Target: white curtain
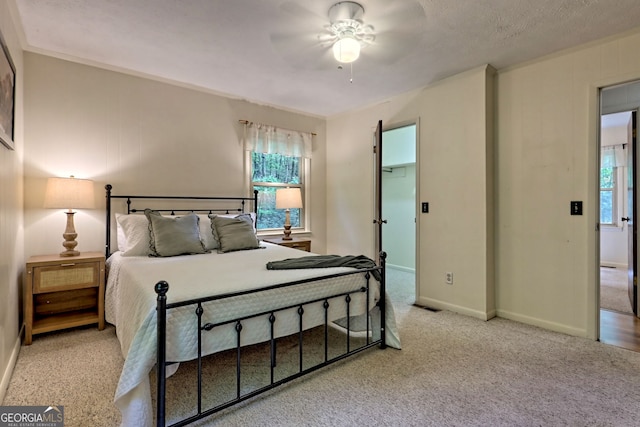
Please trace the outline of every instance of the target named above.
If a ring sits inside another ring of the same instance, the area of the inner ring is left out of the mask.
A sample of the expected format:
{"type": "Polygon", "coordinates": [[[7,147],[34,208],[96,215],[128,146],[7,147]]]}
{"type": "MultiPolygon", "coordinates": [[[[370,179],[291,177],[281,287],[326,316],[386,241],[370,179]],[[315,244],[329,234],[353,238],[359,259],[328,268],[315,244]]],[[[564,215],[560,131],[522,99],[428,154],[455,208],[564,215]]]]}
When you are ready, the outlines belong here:
{"type": "Polygon", "coordinates": [[[285,129],[263,124],[250,122],[245,125],[245,140],[244,145],[246,151],[252,151],[260,153],[278,154],[296,157],[311,158],[312,150],[312,133],[303,132],[285,129]]]}
{"type": "Polygon", "coordinates": [[[623,167],[627,166],[627,162],[626,151],[624,144],[615,145],[607,146],[602,147],[601,156],[601,168],[610,167],[623,167]]]}

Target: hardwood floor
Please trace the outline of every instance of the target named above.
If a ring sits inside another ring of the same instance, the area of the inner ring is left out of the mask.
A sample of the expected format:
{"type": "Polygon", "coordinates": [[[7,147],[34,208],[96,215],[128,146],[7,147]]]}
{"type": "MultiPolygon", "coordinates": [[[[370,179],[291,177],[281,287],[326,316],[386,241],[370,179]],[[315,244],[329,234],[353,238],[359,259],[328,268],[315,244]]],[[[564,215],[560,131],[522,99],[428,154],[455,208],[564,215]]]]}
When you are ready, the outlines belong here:
{"type": "Polygon", "coordinates": [[[632,315],[610,310],[600,309],[600,341],[603,343],[620,347],[634,351],[640,352],[640,319],[632,315]]]}

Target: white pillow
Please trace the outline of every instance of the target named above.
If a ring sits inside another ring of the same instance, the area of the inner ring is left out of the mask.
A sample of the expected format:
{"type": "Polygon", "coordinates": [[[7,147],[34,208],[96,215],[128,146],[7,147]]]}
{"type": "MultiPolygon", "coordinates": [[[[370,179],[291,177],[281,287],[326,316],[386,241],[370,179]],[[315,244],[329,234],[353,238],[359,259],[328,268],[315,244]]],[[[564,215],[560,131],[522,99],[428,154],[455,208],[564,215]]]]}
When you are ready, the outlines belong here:
{"type": "Polygon", "coordinates": [[[124,214],[116,213],[115,215],[117,232],[116,239],[116,247],[118,251],[124,252],[127,247],[127,241],[125,233],[123,228],[120,223],[119,218],[124,214]]]}
{"type": "Polygon", "coordinates": [[[203,243],[206,250],[211,250],[219,248],[216,240],[215,240],[212,232],[211,223],[211,219],[206,215],[202,214],[198,214],[199,222],[199,227],[200,237],[203,243]]]}
{"type": "Polygon", "coordinates": [[[116,221],[119,227],[122,231],[122,239],[120,235],[120,230],[118,230],[118,247],[122,252],[122,256],[148,256],[150,253],[150,235],[148,219],[144,215],[134,214],[127,215],[121,214],[116,214],[116,221]],[[124,245],[122,246],[121,240],[123,240],[124,245]]]}

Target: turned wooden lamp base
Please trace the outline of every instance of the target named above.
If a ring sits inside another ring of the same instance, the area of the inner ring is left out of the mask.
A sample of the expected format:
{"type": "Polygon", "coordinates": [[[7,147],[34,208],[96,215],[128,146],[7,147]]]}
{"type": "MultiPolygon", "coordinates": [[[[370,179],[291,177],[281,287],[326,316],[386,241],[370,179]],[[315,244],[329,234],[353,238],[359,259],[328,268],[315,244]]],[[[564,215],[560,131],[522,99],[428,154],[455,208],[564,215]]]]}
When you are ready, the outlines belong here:
{"type": "Polygon", "coordinates": [[[66,257],[75,256],[79,256],[80,252],[75,250],[75,248],[78,244],[76,240],[77,234],[75,230],[74,223],[74,216],[75,212],[70,211],[66,212],[67,218],[66,228],[63,236],[65,240],[62,244],[66,249],[66,250],[60,253],[60,256],[66,257]]]}
{"type": "Polygon", "coordinates": [[[292,237],[290,236],[291,232],[290,214],[290,210],[286,208],[285,213],[284,234],[284,235],[281,240],[292,240],[292,237]]]}

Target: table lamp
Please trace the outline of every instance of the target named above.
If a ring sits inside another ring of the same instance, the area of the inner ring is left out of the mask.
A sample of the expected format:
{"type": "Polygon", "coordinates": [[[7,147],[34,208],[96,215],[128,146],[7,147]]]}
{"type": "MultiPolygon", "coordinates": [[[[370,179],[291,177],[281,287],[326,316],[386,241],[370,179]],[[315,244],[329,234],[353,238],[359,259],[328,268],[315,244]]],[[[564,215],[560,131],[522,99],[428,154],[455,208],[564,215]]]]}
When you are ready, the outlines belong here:
{"type": "Polygon", "coordinates": [[[67,217],[66,229],[63,235],[64,239],[63,246],[66,250],[60,253],[60,256],[77,256],[81,253],[75,250],[77,243],[76,239],[77,235],[74,225],[74,214],[73,209],[93,209],[95,204],[93,182],[85,179],[77,179],[72,176],[69,178],[49,178],[47,184],[44,208],[68,209],[66,213],[67,217]]]}
{"type": "Polygon", "coordinates": [[[300,188],[284,188],[276,190],[276,209],[285,209],[284,237],[282,237],[282,240],[292,240],[291,233],[290,213],[290,209],[303,208],[300,188]]]}

